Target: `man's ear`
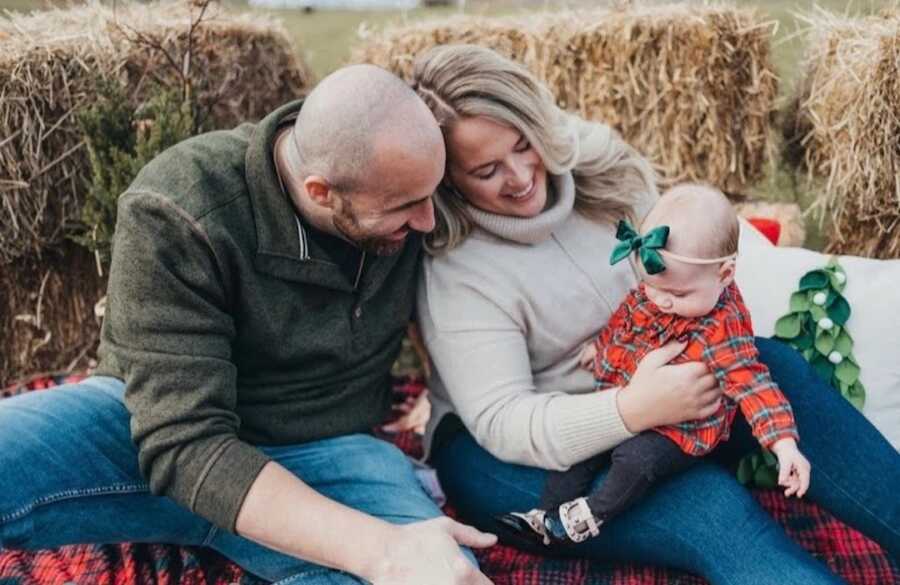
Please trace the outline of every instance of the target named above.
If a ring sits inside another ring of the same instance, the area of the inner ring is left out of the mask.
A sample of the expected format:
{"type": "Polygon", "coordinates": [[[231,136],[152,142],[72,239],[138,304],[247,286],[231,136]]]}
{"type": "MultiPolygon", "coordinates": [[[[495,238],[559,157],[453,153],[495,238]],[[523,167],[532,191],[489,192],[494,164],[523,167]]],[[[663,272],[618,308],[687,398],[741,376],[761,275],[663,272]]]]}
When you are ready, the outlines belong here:
{"type": "Polygon", "coordinates": [[[735,275],[736,267],[736,263],[735,259],[730,259],[724,262],[723,262],[719,269],[719,279],[721,286],[728,286],[733,282],[735,275]]]}
{"type": "Polygon", "coordinates": [[[320,206],[332,209],[334,205],[334,195],[328,182],[325,178],[319,175],[311,175],[304,179],[303,186],[309,198],[316,204],[320,206]]]}

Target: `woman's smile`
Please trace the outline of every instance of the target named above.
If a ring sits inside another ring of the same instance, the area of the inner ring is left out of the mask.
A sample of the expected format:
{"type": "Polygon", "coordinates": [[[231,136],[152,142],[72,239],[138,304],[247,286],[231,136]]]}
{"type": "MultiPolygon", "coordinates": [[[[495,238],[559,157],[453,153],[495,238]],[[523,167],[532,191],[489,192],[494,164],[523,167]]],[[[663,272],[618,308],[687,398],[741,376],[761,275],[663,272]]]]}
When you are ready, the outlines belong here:
{"type": "Polygon", "coordinates": [[[519,191],[507,194],[506,196],[518,201],[524,201],[528,199],[534,195],[535,187],[536,183],[533,176],[532,177],[528,185],[525,186],[525,188],[519,191]]]}

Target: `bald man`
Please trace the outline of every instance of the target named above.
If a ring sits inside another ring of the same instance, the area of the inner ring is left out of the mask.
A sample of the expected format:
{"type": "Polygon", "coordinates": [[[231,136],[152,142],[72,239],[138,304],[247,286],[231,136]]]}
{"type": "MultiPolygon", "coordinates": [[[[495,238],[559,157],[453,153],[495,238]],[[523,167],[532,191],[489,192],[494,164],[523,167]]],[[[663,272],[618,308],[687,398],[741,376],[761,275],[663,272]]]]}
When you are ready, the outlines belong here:
{"type": "Polygon", "coordinates": [[[441,133],[429,110],[402,81],[375,66],[346,67],[324,79],[303,102],[288,103],[257,124],[198,136],[171,148],[147,165],[120,199],[98,371],[82,383],[0,401],[0,540],[2,548],[47,548],[72,543],[140,541],[210,546],[257,576],[281,583],[376,584],[487,583],[466,547],[490,546],[495,538],[445,518],[420,487],[408,459],[393,446],[368,434],[390,412],[390,371],[413,308],[413,277],[420,259],[420,234],[434,228],[432,195],[443,174],[445,155],[441,133]]]}

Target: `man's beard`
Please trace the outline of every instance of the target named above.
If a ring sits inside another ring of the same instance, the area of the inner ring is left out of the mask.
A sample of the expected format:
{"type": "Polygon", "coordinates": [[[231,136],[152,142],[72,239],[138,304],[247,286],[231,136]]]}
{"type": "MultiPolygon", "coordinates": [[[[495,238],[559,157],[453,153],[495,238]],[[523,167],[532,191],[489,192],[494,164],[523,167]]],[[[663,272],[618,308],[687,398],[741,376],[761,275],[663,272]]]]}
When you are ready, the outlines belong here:
{"type": "Polygon", "coordinates": [[[382,237],[369,235],[361,229],[357,220],[351,215],[335,212],[333,216],[333,223],[335,227],[346,239],[365,252],[380,256],[389,256],[399,253],[405,245],[406,238],[396,241],[382,237]]]}

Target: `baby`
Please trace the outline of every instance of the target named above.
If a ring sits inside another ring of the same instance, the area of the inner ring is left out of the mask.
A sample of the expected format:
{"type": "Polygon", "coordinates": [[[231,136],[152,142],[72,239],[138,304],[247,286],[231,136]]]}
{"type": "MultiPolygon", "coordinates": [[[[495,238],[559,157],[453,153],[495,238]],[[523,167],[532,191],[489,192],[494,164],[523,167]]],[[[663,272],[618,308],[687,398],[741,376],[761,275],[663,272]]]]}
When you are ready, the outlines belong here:
{"type": "Polygon", "coordinates": [[[641,284],[629,295],[581,356],[582,365],[593,369],[596,389],[625,388],[645,354],[676,339],[688,342],[681,355],[672,362],[703,361],[718,380],[724,396],[717,412],[706,419],[653,429],[625,441],[609,453],[596,456],[563,472],[550,472],[538,510],[500,515],[498,519],[516,532],[547,544],[580,542],[599,533],[599,527],[638,501],[656,481],[684,469],[728,438],[737,408],[741,410],[759,443],[776,455],[780,467],[779,480],[787,495],[804,496],[809,484],[810,465],[797,447],[798,436],[790,406],[771,378],[768,368],[758,360],[749,313],[734,282],[739,226],[735,211],[722,193],[704,185],[682,184],[665,193],[643,221],[641,236],[622,220],[616,233],[620,242],[612,253],[611,264],[634,255],[641,284]],[[608,474],[596,492],[583,497],[607,457],[610,461],[608,474]]]}

